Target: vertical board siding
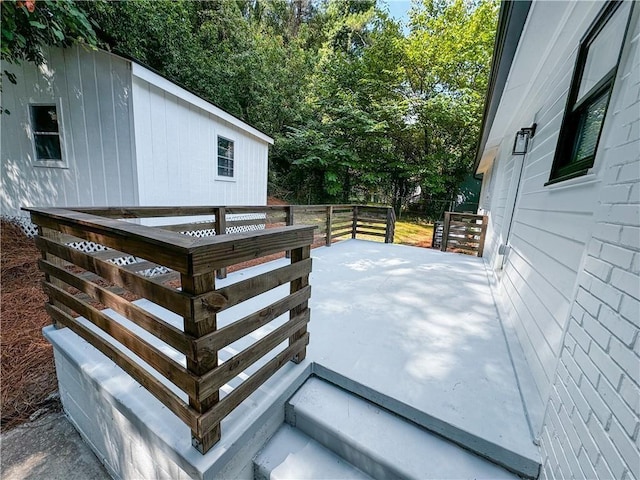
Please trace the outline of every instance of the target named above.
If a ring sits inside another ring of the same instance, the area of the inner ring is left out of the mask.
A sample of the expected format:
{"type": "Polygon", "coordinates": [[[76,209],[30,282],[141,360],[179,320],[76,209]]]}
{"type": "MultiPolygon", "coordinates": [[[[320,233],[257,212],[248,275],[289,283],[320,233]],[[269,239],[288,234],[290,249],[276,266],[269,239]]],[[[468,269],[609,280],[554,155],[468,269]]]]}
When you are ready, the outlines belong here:
{"type": "Polygon", "coordinates": [[[86,51],[78,46],[65,49],[52,48],[44,51],[46,62],[41,68],[25,61],[21,66],[6,65],[7,69],[17,76],[17,85],[4,81],[2,103],[10,111],[10,115],[0,115],[2,148],[2,180],[1,207],[3,215],[19,215],[22,206],[70,206],[103,204],[118,205],[137,203],[136,190],[133,185],[133,167],[132,134],[129,124],[131,109],[129,65],[127,61],[101,51],[86,51]],[[64,161],[64,165],[53,167],[39,165],[35,159],[29,116],[29,105],[38,103],[53,103],[57,105],[64,161]]]}
{"type": "Polygon", "coordinates": [[[266,205],[268,145],[216,116],[134,75],[132,83],[139,187],[141,205],[266,205]],[[234,141],[234,179],[228,180],[217,176],[217,139],[218,135],[234,141]]]}

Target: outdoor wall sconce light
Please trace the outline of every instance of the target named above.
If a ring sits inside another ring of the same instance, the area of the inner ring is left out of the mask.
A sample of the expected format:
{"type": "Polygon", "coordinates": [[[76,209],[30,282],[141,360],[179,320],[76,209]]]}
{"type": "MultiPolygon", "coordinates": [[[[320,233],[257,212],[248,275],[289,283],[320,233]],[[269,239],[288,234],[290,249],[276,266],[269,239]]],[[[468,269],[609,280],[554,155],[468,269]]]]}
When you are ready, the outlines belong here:
{"type": "Polygon", "coordinates": [[[535,122],[531,127],[527,128],[521,128],[516,134],[516,135],[512,152],[513,155],[523,155],[527,153],[529,141],[534,136],[537,125],[535,122]]]}

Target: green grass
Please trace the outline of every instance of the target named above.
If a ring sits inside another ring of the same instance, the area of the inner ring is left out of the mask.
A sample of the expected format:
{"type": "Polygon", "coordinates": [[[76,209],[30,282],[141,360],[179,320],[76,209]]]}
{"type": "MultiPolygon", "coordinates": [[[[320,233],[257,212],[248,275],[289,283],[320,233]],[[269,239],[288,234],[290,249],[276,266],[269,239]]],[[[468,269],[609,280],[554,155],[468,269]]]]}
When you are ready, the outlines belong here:
{"type": "Polygon", "coordinates": [[[430,247],[433,233],[433,225],[420,220],[397,220],[395,226],[395,230],[394,243],[424,247],[430,247]]]}

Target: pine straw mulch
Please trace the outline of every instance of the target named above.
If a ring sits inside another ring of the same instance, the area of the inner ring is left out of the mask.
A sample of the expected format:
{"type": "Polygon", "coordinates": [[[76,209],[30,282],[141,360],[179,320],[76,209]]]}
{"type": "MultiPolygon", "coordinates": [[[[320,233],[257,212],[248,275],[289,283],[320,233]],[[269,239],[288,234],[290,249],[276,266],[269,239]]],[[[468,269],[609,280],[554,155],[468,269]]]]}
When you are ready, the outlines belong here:
{"type": "Polygon", "coordinates": [[[26,421],[37,412],[43,409],[59,409],[59,402],[56,395],[57,385],[52,347],[44,338],[41,331],[44,326],[49,325],[51,321],[44,307],[47,298],[40,286],[40,282],[43,278],[37,267],[37,261],[40,256],[33,239],[28,239],[19,226],[2,220],[1,229],[0,256],[1,260],[0,337],[1,367],[0,372],[1,430],[5,431],[26,421]]]}

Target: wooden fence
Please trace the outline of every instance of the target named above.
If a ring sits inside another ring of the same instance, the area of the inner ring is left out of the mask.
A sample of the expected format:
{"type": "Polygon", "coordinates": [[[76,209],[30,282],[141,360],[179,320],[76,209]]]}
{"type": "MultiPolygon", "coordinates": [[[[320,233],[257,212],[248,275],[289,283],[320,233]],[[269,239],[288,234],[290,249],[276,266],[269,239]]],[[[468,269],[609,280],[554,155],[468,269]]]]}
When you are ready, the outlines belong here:
{"type": "Polygon", "coordinates": [[[324,224],[324,242],[328,245],[337,238],[361,234],[381,236],[393,242],[392,209],[354,206],[269,207],[151,207],[60,209],[56,208],[30,208],[31,220],[39,228],[36,243],[42,254],[39,266],[46,276],[42,286],[50,298],[46,307],[55,324],[72,330],[116,363],[191,428],[193,445],[204,454],[220,439],[220,422],[274,373],[291,359],[297,363],[305,359],[308,334],[311,265],[310,250],[314,240],[314,225],[298,225],[296,219],[312,215],[324,224]],[[290,258],[290,264],[220,288],[216,288],[216,276],[223,277],[228,266],[286,251],[290,258]],[[217,315],[224,310],[285,284],[290,284],[288,296],[222,327],[218,327],[217,315]],[[220,365],[218,351],[287,313],[290,319],[220,365]],[[134,300],[144,298],[183,317],[183,329],[140,307],[134,300]],[[266,363],[223,398],[219,397],[220,388],[269,354],[266,363]],[[132,329],[101,311],[106,306],[137,326],[132,329]],[[118,344],[132,352],[165,378],[161,382],[118,344]],[[168,346],[186,357],[186,367],[165,352],[168,346]],[[137,333],[137,327],[154,336],[163,344],[162,348],[137,333]],[[287,347],[276,353],[275,349],[288,339],[287,347]],[[181,398],[169,382],[187,395],[181,398]],[[234,228],[247,230],[242,233],[230,234],[234,228]]]}
{"type": "Polygon", "coordinates": [[[440,247],[441,251],[445,251],[450,250],[462,253],[476,254],[478,257],[482,257],[483,253],[487,226],[487,216],[471,214],[450,212],[445,212],[445,218],[442,230],[442,237],[440,243],[440,247]]]}

